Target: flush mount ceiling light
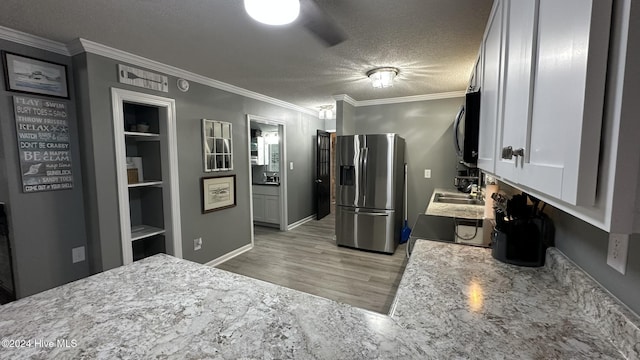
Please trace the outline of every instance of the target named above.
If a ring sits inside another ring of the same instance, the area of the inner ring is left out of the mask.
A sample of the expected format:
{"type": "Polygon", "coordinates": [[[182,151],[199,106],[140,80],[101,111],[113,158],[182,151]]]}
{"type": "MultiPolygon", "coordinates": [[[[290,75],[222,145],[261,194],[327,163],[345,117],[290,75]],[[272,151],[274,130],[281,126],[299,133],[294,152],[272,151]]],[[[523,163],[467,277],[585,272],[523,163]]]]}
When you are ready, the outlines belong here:
{"type": "Polygon", "coordinates": [[[384,88],[393,86],[393,81],[399,72],[399,69],[394,67],[380,67],[368,71],[366,74],[371,80],[374,88],[384,88]]]}
{"type": "Polygon", "coordinates": [[[262,23],[270,25],[283,25],[291,23],[298,17],[300,10],[300,4],[299,0],[244,0],[245,11],[255,20],[262,23]]]}
{"type": "Polygon", "coordinates": [[[319,115],[319,119],[323,120],[326,119],[332,119],[334,118],[334,114],[333,110],[334,106],[332,105],[323,105],[325,106],[320,106],[319,115]]]}

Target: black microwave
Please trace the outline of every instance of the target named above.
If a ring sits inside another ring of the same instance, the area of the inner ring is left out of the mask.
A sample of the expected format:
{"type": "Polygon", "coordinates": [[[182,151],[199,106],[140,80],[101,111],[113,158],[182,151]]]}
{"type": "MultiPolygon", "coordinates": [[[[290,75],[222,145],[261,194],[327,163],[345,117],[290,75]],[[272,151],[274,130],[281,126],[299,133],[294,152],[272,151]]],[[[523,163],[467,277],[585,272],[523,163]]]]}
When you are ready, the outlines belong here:
{"type": "Polygon", "coordinates": [[[469,164],[476,164],[478,157],[479,124],[480,118],[480,91],[470,92],[465,95],[465,102],[461,107],[455,119],[454,126],[454,143],[457,154],[462,161],[469,164]]]}

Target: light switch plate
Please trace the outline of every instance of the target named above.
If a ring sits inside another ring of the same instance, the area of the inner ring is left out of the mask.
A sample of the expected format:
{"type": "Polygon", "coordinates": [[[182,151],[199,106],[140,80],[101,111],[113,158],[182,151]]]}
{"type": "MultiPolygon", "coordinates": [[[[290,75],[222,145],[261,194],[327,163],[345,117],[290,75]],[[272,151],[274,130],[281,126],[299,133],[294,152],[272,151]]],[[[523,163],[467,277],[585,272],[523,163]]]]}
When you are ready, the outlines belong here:
{"type": "Polygon", "coordinates": [[[290,162],[289,165],[290,170],[293,170],[294,164],[293,166],[293,162],[290,162]]]}
{"type": "Polygon", "coordinates": [[[85,250],[84,246],[80,246],[82,247],[77,247],[72,249],[72,263],[76,263],[80,262],[85,261],[85,250]]]}
{"type": "Polygon", "coordinates": [[[607,259],[607,264],[619,272],[624,275],[626,272],[627,259],[629,236],[628,234],[617,234],[611,233],[609,236],[608,252],[607,259]]]}
{"type": "Polygon", "coordinates": [[[424,178],[431,178],[431,169],[425,169],[424,172],[424,178]]]}

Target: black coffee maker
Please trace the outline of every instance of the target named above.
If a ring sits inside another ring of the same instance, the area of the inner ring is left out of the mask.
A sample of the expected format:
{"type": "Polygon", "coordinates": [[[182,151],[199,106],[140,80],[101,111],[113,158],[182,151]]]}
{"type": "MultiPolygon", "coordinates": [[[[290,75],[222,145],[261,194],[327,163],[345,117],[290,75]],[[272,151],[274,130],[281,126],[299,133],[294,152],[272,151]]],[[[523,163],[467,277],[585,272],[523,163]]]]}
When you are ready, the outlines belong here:
{"type": "Polygon", "coordinates": [[[492,256],[498,260],[507,263],[522,266],[538,267],[544,265],[547,247],[553,246],[554,236],[553,222],[543,212],[545,204],[539,209],[540,200],[524,193],[514,196],[510,199],[506,199],[503,195],[497,194],[493,195],[496,222],[492,237],[492,256]],[[531,204],[527,203],[527,198],[531,199],[531,204]]]}

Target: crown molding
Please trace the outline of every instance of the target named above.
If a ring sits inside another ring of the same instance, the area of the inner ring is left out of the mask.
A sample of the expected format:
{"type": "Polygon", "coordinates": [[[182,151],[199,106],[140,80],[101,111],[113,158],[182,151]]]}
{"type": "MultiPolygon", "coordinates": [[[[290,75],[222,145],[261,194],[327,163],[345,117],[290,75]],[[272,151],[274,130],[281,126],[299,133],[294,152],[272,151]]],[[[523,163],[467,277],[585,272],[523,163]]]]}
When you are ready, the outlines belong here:
{"type": "Polygon", "coordinates": [[[464,89],[460,91],[456,91],[443,93],[428,94],[411,96],[391,98],[370,100],[358,101],[356,106],[367,106],[378,105],[391,104],[411,102],[422,101],[445,99],[452,98],[464,97],[466,93],[464,89]]]}
{"type": "Polygon", "coordinates": [[[357,107],[358,101],[345,94],[341,94],[337,95],[334,95],[333,98],[334,100],[339,101],[343,101],[347,103],[357,107]]]}
{"type": "Polygon", "coordinates": [[[314,116],[318,117],[318,111],[306,108],[281,100],[213,79],[150,59],[146,58],[81,38],[73,46],[73,53],[77,54],[80,48],[85,52],[102,56],[133,65],[140,66],[148,69],[202,84],[222,90],[250,98],[297,111],[314,116]]]}
{"type": "Polygon", "coordinates": [[[464,97],[466,92],[464,89],[459,91],[448,92],[442,93],[428,94],[411,96],[379,99],[358,101],[345,94],[335,95],[332,97],[337,101],[344,101],[356,107],[401,103],[421,101],[434,100],[453,98],[464,97]]]}
{"type": "Polygon", "coordinates": [[[55,41],[23,32],[6,27],[0,26],[0,39],[2,39],[20,44],[36,48],[64,55],[69,56],[69,52],[65,44],[60,42],[55,41]]]}

